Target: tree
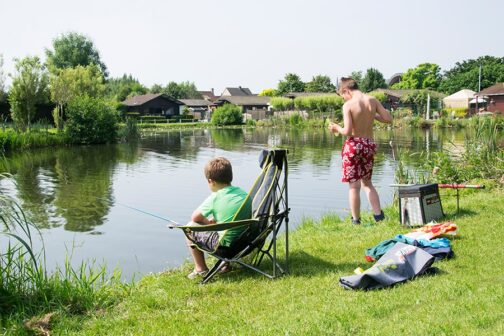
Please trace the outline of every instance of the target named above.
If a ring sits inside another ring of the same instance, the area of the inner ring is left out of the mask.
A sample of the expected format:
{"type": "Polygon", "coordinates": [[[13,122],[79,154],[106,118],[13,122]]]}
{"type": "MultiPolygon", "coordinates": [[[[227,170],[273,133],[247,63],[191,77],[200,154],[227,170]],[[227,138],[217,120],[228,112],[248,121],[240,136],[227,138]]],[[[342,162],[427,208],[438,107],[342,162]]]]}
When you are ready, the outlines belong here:
{"type": "Polygon", "coordinates": [[[242,124],[243,119],[242,110],[241,108],[235,105],[231,104],[225,104],[222,106],[217,108],[212,114],[211,123],[218,126],[227,125],[237,125],[242,124]]]}
{"type": "Polygon", "coordinates": [[[188,81],[179,83],[173,82],[169,82],[165,89],[162,91],[170,97],[174,99],[202,99],[201,95],[198,91],[194,83],[188,81]]]}
{"type": "Polygon", "coordinates": [[[135,78],[131,74],[127,75],[125,74],[121,77],[108,79],[106,83],[106,95],[108,98],[116,100],[118,102],[124,101],[127,97],[135,95],[142,95],[147,93],[148,89],[144,86],[135,78]]]}
{"type": "Polygon", "coordinates": [[[162,93],[163,89],[162,85],[158,84],[155,84],[150,88],[149,92],[155,94],[162,93]]]}
{"type": "Polygon", "coordinates": [[[11,107],[11,117],[18,127],[23,130],[29,130],[36,111],[36,104],[47,102],[47,91],[48,77],[45,68],[40,61],[39,57],[36,56],[32,57],[26,57],[22,59],[14,59],[16,72],[12,77],[12,87],[9,93],[8,99],[11,107]]]}
{"type": "Polygon", "coordinates": [[[360,87],[363,92],[370,92],[375,90],[379,88],[386,88],[387,86],[384,78],[382,73],[378,70],[373,68],[368,68],[370,69],[367,69],[366,73],[363,79],[362,79],[360,87]]]}
{"type": "Polygon", "coordinates": [[[46,49],[47,65],[50,71],[53,72],[53,69],[57,69],[72,68],[78,66],[87,66],[93,64],[97,65],[105,78],[108,76],[107,68],[100,58],[99,52],[94,46],[93,42],[87,37],[75,32],[64,34],[53,40],[53,50],[46,49]]]}
{"type": "Polygon", "coordinates": [[[7,94],[6,96],[5,80],[5,76],[3,70],[3,56],[4,55],[0,54],[0,103],[4,102],[6,98],[7,94]]]}
{"type": "Polygon", "coordinates": [[[265,89],[258,94],[258,96],[265,96],[272,97],[276,97],[278,94],[276,90],[272,88],[267,88],[269,89],[265,89]]]}
{"type": "Polygon", "coordinates": [[[451,94],[463,89],[470,89],[474,91],[479,91],[479,69],[481,65],[481,89],[483,89],[493,85],[498,82],[504,82],[504,57],[483,56],[476,59],[472,59],[466,60],[461,63],[457,62],[453,68],[445,72],[439,88],[439,90],[448,94],[451,94]]]}
{"type": "Polygon", "coordinates": [[[277,86],[277,91],[279,95],[282,95],[289,92],[304,92],[305,87],[305,83],[301,81],[300,77],[296,74],[292,73],[289,73],[285,75],[284,80],[279,81],[278,88],[277,86]]]}
{"type": "Polygon", "coordinates": [[[54,114],[54,119],[58,129],[60,132],[63,128],[63,120],[65,107],[74,98],[85,95],[97,98],[102,97],[105,91],[105,87],[102,74],[99,68],[96,65],[92,64],[91,65],[84,67],[80,65],[74,68],[69,68],[57,70],[57,73],[50,76],[50,86],[51,98],[57,105],[54,114]]]}
{"type": "Polygon", "coordinates": [[[310,82],[306,83],[305,90],[307,92],[333,92],[335,91],[335,87],[328,76],[320,75],[316,75],[318,76],[314,76],[310,82]]]}
{"type": "Polygon", "coordinates": [[[394,89],[425,89],[438,90],[441,80],[440,68],[437,64],[429,63],[423,63],[414,68],[408,69],[406,73],[402,76],[402,80],[391,87],[394,89]]]}
{"type": "Polygon", "coordinates": [[[441,97],[438,93],[427,90],[415,90],[401,97],[401,102],[409,104],[414,105],[417,114],[423,114],[426,110],[428,99],[429,94],[430,96],[430,106],[439,106],[441,97]]]}
{"type": "Polygon", "coordinates": [[[68,105],[67,111],[68,117],[65,128],[65,133],[69,139],[78,144],[93,144],[110,143],[116,141],[118,126],[117,122],[118,118],[117,112],[113,108],[106,104],[100,99],[87,96],[81,96],[72,100],[68,105]]]}
{"type": "Polygon", "coordinates": [[[350,75],[351,78],[356,81],[359,87],[359,89],[362,85],[362,81],[363,75],[362,71],[353,71],[350,75]]]}

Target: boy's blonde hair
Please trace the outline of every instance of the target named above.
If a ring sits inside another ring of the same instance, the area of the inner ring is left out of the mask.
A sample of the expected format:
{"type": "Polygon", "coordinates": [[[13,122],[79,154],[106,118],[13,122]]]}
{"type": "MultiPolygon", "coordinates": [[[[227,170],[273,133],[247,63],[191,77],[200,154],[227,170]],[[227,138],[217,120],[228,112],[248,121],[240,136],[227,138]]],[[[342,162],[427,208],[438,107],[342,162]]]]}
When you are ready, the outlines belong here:
{"type": "Polygon", "coordinates": [[[341,93],[343,89],[354,90],[358,90],[359,88],[357,83],[353,78],[349,77],[342,77],[339,84],[338,92],[340,92],[341,93]]]}
{"type": "Polygon", "coordinates": [[[218,157],[210,160],[206,165],[204,171],[206,179],[210,179],[218,183],[226,184],[230,184],[233,179],[232,167],[230,162],[226,158],[222,157],[218,157]]]}

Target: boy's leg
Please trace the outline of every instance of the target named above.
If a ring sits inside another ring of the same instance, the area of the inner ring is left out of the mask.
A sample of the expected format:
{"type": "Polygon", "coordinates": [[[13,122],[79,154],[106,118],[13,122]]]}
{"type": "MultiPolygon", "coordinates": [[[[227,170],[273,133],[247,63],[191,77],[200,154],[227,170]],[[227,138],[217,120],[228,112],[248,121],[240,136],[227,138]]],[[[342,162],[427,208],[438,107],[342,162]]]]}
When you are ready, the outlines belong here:
{"type": "Polygon", "coordinates": [[[361,185],[360,181],[356,181],[358,182],[349,182],[349,200],[351,212],[352,216],[354,220],[359,220],[360,218],[360,191],[361,185]]]}
{"type": "Polygon", "coordinates": [[[374,215],[379,217],[382,213],[382,212],[380,204],[379,196],[375,188],[372,183],[371,179],[362,179],[361,182],[368,199],[368,200],[372,207],[374,215]]]}
{"type": "Polygon", "coordinates": [[[206,271],[209,269],[208,268],[205,261],[204,254],[201,250],[198,249],[191,246],[193,244],[190,240],[186,238],[186,241],[194,261],[195,267],[195,271],[198,272],[206,271]]]}

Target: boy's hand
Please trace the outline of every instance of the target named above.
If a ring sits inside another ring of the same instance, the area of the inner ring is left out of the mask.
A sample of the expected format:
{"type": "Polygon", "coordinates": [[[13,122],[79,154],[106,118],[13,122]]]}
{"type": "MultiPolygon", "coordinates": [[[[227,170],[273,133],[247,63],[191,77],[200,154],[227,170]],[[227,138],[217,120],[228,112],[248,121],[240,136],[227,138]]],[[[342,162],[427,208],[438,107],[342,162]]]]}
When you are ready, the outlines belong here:
{"type": "Polygon", "coordinates": [[[332,122],[330,122],[328,128],[330,131],[336,135],[338,135],[339,134],[337,128],[338,125],[332,122]]]}

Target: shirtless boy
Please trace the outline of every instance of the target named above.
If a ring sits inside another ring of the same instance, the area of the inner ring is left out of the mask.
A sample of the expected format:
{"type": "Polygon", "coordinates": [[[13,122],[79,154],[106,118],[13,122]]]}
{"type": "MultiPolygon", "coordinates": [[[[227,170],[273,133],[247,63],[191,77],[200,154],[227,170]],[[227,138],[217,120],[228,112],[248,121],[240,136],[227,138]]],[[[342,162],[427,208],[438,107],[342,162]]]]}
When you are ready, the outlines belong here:
{"type": "Polygon", "coordinates": [[[371,181],[375,153],[377,146],[373,139],[373,124],[375,119],[384,123],[391,123],[392,119],[391,115],[376,98],[365,94],[360,91],[356,82],[351,78],[342,78],[340,84],[338,91],[345,101],[343,108],[343,117],[344,127],[334,123],[330,123],[329,130],[333,133],[348,136],[344,144],[342,152],[342,163],[343,171],[342,182],[349,182],[349,199],[353,224],[360,224],[360,192],[361,186],[365,190],[367,197],[373,209],[375,221],[380,221],[385,218],[381,208],[378,194],[371,181]]]}

